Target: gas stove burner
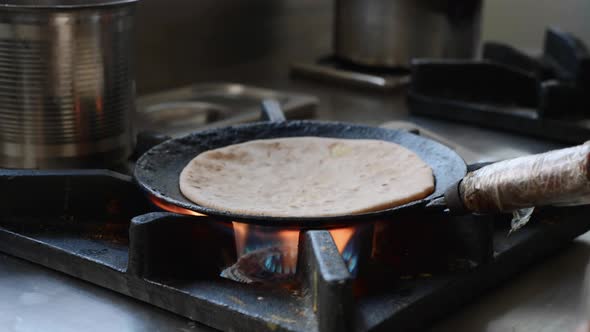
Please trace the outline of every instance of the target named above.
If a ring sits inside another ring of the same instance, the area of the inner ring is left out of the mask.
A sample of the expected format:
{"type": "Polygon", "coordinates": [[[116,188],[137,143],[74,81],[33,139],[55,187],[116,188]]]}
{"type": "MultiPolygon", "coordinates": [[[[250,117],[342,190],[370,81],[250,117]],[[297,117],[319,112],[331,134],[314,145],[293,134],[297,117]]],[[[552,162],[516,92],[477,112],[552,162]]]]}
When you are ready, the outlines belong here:
{"type": "Polygon", "coordinates": [[[383,91],[387,91],[407,85],[409,82],[409,70],[405,68],[374,67],[355,64],[338,58],[334,56],[328,56],[319,59],[317,62],[309,64],[307,63],[296,63],[291,66],[291,75],[294,77],[299,77],[351,86],[383,91]]]}
{"type": "Polygon", "coordinates": [[[349,272],[353,273],[357,271],[359,257],[358,254],[358,250],[356,249],[357,243],[357,241],[353,241],[347,245],[344,250],[342,254],[342,257],[349,271],[349,272]]]}
{"type": "Polygon", "coordinates": [[[296,270],[295,264],[297,255],[297,247],[287,246],[289,247],[270,247],[257,249],[238,258],[237,262],[221,272],[220,276],[231,280],[249,284],[252,283],[272,283],[292,280],[296,270]]]}
{"type": "MultiPolygon", "coordinates": [[[[297,271],[299,245],[301,234],[306,229],[296,229],[256,225],[238,222],[232,222],[236,250],[237,262],[222,271],[220,275],[224,278],[248,284],[253,283],[268,284],[284,282],[295,278],[297,271]]],[[[360,256],[368,257],[368,251],[365,244],[371,243],[372,231],[372,222],[352,226],[331,228],[328,231],[333,239],[335,245],[351,275],[356,276],[358,270],[360,256]]],[[[191,211],[179,209],[165,205],[157,205],[162,209],[173,212],[189,215],[191,211]]]]}

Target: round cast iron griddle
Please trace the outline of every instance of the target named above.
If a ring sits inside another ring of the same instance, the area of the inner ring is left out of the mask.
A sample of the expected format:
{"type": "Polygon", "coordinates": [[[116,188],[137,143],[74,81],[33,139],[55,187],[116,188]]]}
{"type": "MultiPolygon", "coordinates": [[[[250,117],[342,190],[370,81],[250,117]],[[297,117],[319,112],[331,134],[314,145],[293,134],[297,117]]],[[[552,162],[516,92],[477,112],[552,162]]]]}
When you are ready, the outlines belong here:
{"type": "Polygon", "coordinates": [[[287,227],[291,226],[316,227],[358,221],[362,219],[374,219],[390,215],[402,209],[422,207],[432,199],[443,195],[445,190],[465,176],[466,172],[466,164],[458,154],[449,148],[436,142],[404,131],[341,123],[303,120],[299,121],[265,122],[240,125],[197,132],[181,138],[168,140],[154,147],[140,157],[136,164],[134,176],[141,188],[165,202],[210,216],[271,226],[287,227]],[[231,212],[204,207],[190,201],[183,196],[179,188],[179,177],[182,170],[194,157],[205,151],[252,140],[302,136],[311,136],[350,139],[375,139],[397,143],[413,151],[433,169],[435,180],[435,191],[426,198],[381,211],[351,215],[309,218],[287,217],[277,217],[235,214],[231,212]]]}

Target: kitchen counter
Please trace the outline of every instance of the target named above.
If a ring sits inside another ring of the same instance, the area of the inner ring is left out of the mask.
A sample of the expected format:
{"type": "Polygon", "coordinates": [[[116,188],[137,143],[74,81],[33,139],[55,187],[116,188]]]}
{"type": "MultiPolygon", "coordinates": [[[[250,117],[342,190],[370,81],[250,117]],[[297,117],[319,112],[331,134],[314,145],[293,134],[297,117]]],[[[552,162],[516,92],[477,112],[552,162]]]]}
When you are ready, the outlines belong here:
{"type": "MultiPolygon", "coordinates": [[[[17,332],[52,331],[211,331],[207,327],[152,306],[16,258],[0,254],[0,330],[17,332]]],[[[573,331],[581,315],[582,303],[588,296],[583,292],[586,267],[590,257],[590,234],[584,234],[568,247],[485,294],[432,326],[431,331],[573,331]]],[[[312,94],[321,99],[317,118],[378,125],[391,120],[411,121],[442,136],[454,144],[461,146],[468,162],[498,160],[560,147],[558,144],[449,122],[410,116],[404,102],[403,90],[387,93],[378,93],[333,86],[301,80],[288,80],[286,62],[271,63],[275,71],[268,71],[269,59],[262,56],[256,60],[241,63],[218,70],[217,81],[233,81],[312,94]]],[[[510,24],[493,25],[504,18],[518,23],[524,19],[511,11],[509,15],[505,10],[514,2],[497,0],[485,13],[483,39],[510,40],[527,47],[539,45],[544,23],[535,23],[528,33],[521,29],[509,30],[510,24]]],[[[587,14],[590,10],[588,5],[579,1],[565,1],[558,4],[579,4],[573,9],[562,8],[554,1],[522,1],[537,10],[528,12],[532,23],[558,15],[569,30],[580,32],[589,44],[590,27],[586,19],[582,22],[580,11],[587,14]]]]}

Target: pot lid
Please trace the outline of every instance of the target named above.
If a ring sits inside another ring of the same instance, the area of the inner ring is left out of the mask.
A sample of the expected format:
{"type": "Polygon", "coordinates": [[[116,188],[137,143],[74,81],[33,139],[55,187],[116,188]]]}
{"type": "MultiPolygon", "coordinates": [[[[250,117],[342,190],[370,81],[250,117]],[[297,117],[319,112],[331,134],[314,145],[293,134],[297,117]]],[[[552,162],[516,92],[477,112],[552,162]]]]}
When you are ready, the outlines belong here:
{"type": "Polygon", "coordinates": [[[0,8],[41,8],[45,9],[60,8],[80,8],[95,7],[117,5],[132,3],[139,1],[137,0],[0,0],[0,8]]]}

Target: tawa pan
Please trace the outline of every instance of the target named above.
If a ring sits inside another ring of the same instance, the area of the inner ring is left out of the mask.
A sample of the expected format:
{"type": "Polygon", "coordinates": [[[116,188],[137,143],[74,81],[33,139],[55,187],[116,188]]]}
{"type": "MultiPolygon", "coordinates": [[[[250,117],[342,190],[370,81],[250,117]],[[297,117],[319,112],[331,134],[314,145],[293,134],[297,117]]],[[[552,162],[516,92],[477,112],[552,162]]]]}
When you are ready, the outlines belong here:
{"type": "Polygon", "coordinates": [[[590,195],[590,144],[495,163],[468,174],[466,164],[455,151],[437,142],[405,131],[342,123],[303,120],[297,121],[286,121],[276,102],[263,102],[263,114],[267,121],[195,132],[185,137],[172,139],[155,146],[140,157],[136,164],[134,176],[140,187],[155,198],[172,205],[221,219],[281,227],[323,227],[367,220],[390,218],[403,211],[413,213],[416,209],[447,210],[457,213],[494,213],[511,211],[520,208],[553,204],[585,203],[590,195]],[[396,143],[414,152],[432,168],[435,180],[435,190],[430,196],[400,206],[373,212],[350,215],[322,217],[277,217],[237,214],[228,211],[210,208],[191,202],[182,195],[179,188],[179,176],[184,167],[196,156],[205,151],[253,140],[308,136],[351,139],[375,139],[396,143]]]}
{"type": "Polygon", "coordinates": [[[466,172],[466,164],[458,154],[448,147],[436,142],[405,131],[342,123],[304,120],[294,121],[286,121],[278,109],[272,106],[263,108],[267,121],[196,132],[184,137],[168,140],[154,147],[141,156],[136,164],[134,176],[138,184],[149,194],[164,202],[210,216],[231,220],[282,227],[298,226],[315,227],[358,221],[364,219],[382,218],[403,209],[423,207],[435,198],[442,196],[445,190],[465,176],[466,172]],[[291,217],[276,217],[236,214],[227,211],[214,209],[191,202],[182,195],[179,188],[179,176],[184,167],[196,156],[204,151],[253,140],[290,137],[309,136],[351,139],[375,139],[397,143],[413,151],[432,167],[435,180],[435,191],[424,199],[414,201],[404,205],[380,211],[351,215],[309,218],[291,217]]]}

